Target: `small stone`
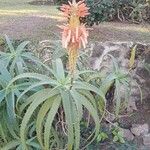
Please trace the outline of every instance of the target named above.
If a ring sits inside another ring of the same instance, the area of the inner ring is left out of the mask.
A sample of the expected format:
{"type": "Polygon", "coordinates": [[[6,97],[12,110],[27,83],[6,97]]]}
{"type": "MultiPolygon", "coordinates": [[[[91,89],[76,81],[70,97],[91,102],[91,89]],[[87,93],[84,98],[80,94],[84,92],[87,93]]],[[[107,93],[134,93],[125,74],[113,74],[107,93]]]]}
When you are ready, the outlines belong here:
{"type": "Polygon", "coordinates": [[[133,124],[131,128],[131,133],[132,131],[133,135],[137,136],[144,135],[148,134],[149,130],[149,128],[148,124],[142,124],[144,125],[138,124],[133,124]]]}
{"type": "Polygon", "coordinates": [[[130,100],[127,108],[127,112],[132,113],[134,110],[137,111],[137,109],[135,101],[133,99],[131,100],[130,100]]]}
{"type": "Polygon", "coordinates": [[[145,69],[143,65],[143,68],[139,68],[141,67],[137,68],[136,74],[142,78],[145,79],[149,79],[149,74],[148,70],[145,69]]]}
{"type": "Polygon", "coordinates": [[[113,122],[116,118],[117,117],[113,114],[108,113],[105,117],[107,121],[113,122]]]}
{"type": "Polygon", "coordinates": [[[123,137],[127,139],[128,141],[132,141],[134,138],[134,136],[129,129],[124,129],[122,128],[119,130],[123,132],[123,137]]]}
{"type": "Polygon", "coordinates": [[[144,135],[143,138],[143,144],[147,146],[147,145],[150,146],[150,134],[146,134],[148,135],[144,135]]]}

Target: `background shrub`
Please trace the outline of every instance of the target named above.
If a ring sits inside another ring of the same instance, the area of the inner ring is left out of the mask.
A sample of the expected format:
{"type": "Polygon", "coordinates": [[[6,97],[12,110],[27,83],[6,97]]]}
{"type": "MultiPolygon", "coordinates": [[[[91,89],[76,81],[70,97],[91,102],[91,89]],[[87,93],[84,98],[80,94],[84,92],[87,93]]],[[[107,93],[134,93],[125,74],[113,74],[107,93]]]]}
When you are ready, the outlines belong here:
{"type": "MultiPolygon", "coordinates": [[[[90,9],[90,15],[82,20],[84,22],[91,26],[94,24],[99,24],[100,22],[107,21],[121,21],[125,22],[125,21],[133,23],[140,23],[145,22],[150,23],[150,1],[148,0],[86,0],[86,2],[87,4],[90,9]]],[[[58,4],[67,3],[69,2],[66,0],[56,0],[57,5],[58,4]]],[[[80,0],[76,0],[78,1],[80,0]]]]}
{"type": "Polygon", "coordinates": [[[88,25],[98,24],[103,21],[126,21],[136,23],[146,22],[150,22],[150,4],[148,0],[111,0],[113,1],[107,0],[99,0],[101,1],[94,0],[96,1],[90,0],[86,0],[87,3],[90,8],[90,15],[86,18],[83,20],[88,23],[88,25]]]}

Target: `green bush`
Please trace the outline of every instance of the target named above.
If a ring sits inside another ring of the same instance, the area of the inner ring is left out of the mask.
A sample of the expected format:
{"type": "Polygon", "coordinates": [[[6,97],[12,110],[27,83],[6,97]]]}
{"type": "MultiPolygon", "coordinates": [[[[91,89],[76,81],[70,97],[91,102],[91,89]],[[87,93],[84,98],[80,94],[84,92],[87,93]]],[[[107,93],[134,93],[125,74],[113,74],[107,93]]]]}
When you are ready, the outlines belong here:
{"type": "Polygon", "coordinates": [[[144,21],[149,22],[150,22],[150,6],[148,1],[144,0],[111,0],[113,1],[107,0],[96,1],[90,0],[86,0],[88,7],[89,5],[90,10],[90,14],[86,19],[85,17],[84,22],[87,22],[88,25],[98,24],[103,21],[126,21],[136,23],[140,23],[144,21]]]}
{"type": "MultiPolygon", "coordinates": [[[[90,15],[87,17],[82,19],[83,22],[86,23],[91,26],[94,24],[99,24],[100,22],[107,21],[125,21],[133,23],[138,23],[145,22],[150,23],[150,1],[148,0],[99,0],[101,1],[95,0],[86,0],[86,2],[88,6],[90,9],[90,15]]],[[[59,4],[68,3],[68,1],[66,0],[57,0],[56,3],[59,4]]],[[[80,0],[76,0],[78,1],[80,0]]]]}

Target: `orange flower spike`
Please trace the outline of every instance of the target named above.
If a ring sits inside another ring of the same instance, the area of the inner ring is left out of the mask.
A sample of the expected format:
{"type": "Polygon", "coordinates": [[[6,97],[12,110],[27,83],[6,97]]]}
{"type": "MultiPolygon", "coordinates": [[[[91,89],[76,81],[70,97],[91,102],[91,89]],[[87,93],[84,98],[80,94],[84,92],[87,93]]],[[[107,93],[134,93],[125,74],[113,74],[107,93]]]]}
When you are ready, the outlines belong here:
{"type": "Polygon", "coordinates": [[[79,46],[80,44],[81,46],[81,42],[84,48],[87,43],[88,32],[86,30],[85,25],[80,25],[80,17],[86,16],[88,13],[88,7],[87,9],[85,2],[84,4],[84,0],[83,0],[76,3],[75,1],[71,2],[73,3],[69,2],[69,5],[62,5],[61,9],[65,14],[65,15],[69,17],[69,24],[65,26],[61,27],[63,29],[62,38],[62,43],[64,48],[67,48],[70,42],[74,42],[73,43],[77,42],[79,46]],[[71,29],[71,34],[70,32],[71,29]]]}
{"type": "Polygon", "coordinates": [[[69,69],[71,74],[73,74],[75,69],[77,59],[78,55],[78,50],[82,44],[85,49],[87,42],[88,33],[85,26],[86,25],[80,24],[80,17],[84,17],[88,15],[89,13],[88,14],[89,7],[88,9],[85,3],[84,4],[85,0],[82,0],[77,3],[75,2],[77,1],[73,0],[72,3],[68,1],[69,5],[65,5],[65,4],[61,6],[61,12],[62,10],[64,14],[68,19],[68,24],[59,28],[63,29],[62,36],[62,44],[64,48],[68,49],[69,61],[69,69]]]}

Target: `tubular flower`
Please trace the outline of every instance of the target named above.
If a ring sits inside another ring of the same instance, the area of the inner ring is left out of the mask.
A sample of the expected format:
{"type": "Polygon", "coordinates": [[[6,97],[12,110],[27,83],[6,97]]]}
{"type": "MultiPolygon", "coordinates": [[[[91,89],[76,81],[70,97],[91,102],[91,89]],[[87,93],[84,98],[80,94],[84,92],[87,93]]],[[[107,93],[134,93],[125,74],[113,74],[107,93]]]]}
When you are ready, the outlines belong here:
{"type": "Polygon", "coordinates": [[[62,44],[63,48],[68,48],[68,46],[72,43],[76,44],[78,49],[79,48],[80,48],[82,44],[83,48],[87,47],[86,46],[87,42],[88,33],[84,24],[80,25],[73,29],[72,28],[68,23],[68,25],[62,26],[59,27],[62,29],[63,29],[62,36],[62,44]]]}
{"type": "Polygon", "coordinates": [[[80,23],[80,17],[84,17],[88,15],[89,14],[88,11],[89,8],[87,8],[85,3],[83,2],[86,0],[79,1],[77,4],[75,0],[73,0],[73,3],[69,2],[68,1],[69,5],[62,5],[61,8],[61,12],[62,10],[65,16],[68,20],[68,24],[59,27],[63,30],[62,35],[62,46],[68,50],[69,60],[69,69],[71,74],[73,74],[75,70],[76,66],[76,63],[78,55],[78,50],[81,46],[82,44],[83,48],[85,48],[87,43],[88,32],[85,26],[85,25],[80,23]]]}
{"type": "Polygon", "coordinates": [[[81,2],[80,0],[77,4],[74,0],[72,3],[68,1],[69,5],[63,4],[60,9],[61,9],[62,12],[63,10],[64,15],[68,17],[70,17],[70,16],[75,9],[76,11],[76,15],[79,17],[84,17],[88,15],[90,13],[88,11],[89,9],[84,2],[85,2],[85,0],[81,0],[81,2]]]}

